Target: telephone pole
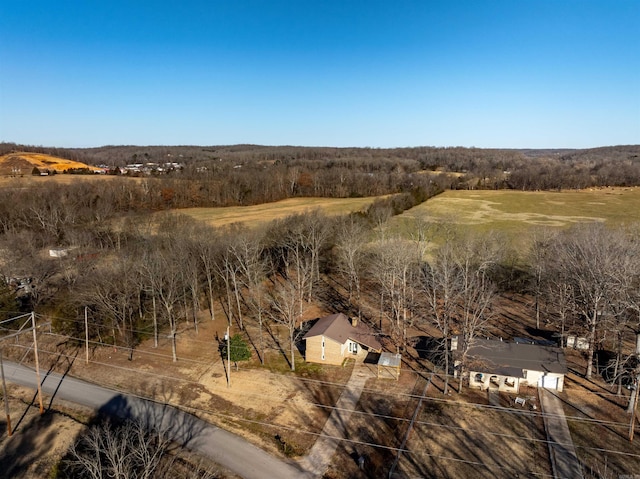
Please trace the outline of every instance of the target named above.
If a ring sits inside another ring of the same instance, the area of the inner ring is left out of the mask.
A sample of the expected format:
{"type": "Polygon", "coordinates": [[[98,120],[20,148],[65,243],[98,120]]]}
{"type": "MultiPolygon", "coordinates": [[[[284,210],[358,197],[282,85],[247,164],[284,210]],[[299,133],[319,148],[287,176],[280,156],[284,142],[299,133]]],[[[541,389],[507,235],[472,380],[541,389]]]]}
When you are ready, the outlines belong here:
{"type": "Polygon", "coordinates": [[[5,411],[6,416],[7,420],[7,433],[9,437],[12,435],[12,431],[10,415],[8,399],[4,370],[3,365],[3,352],[0,348],[0,369],[2,381],[3,395],[5,411]]]}
{"type": "Polygon", "coordinates": [[[227,348],[227,387],[230,388],[230,329],[228,325],[227,328],[226,334],[227,348]]]}
{"type": "Polygon", "coordinates": [[[44,409],[42,397],[41,380],[40,376],[38,351],[37,344],[36,324],[35,321],[35,313],[32,311],[31,316],[33,335],[34,345],[35,365],[36,369],[37,385],[38,398],[39,402],[40,414],[44,414],[44,409]]]}
{"type": "Polygon", "coordinates": [[[88,323],[88,319],[87,306],[85,306],[84,316],[85,328],[85,364],[89,364],[89,342],[88,323]]]}
{"type": "Polygon", "coordinates": [[[630,427],[629,438],[630,442],[633,442],[635,423],[638,398],[638,394],[640,386],[640,375],[638,375],[636,379],[635,384],[630,396],[630,401],[633,401],[632,406],[630,427]]]}

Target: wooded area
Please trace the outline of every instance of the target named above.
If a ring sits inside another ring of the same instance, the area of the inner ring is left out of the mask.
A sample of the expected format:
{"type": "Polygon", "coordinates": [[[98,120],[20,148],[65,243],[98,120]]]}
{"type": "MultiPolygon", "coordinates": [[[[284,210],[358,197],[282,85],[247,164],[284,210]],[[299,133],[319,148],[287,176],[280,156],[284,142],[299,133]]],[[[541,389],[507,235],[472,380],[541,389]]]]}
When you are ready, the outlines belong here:
{"type": "MultiPolygon", "coordinates": [[[[388,150],[237,146],[216,148],[152,147],[147,154],[133,146],[71,151],[77,158],[88,154],[94,162],[112,154],[114,162],[141,156],[151,160],[160,155],[182,156],[186,171],[157,177],[65,184],[43,183],[27,188],[0,189],[0,218],[4,284],[3,309],[11,311],[43,310],[74,319],[85,305],[92,309],[93,334],[133,349],[142,332],[152,327],[155,338],[164,327],[175,338],[180,320],[192,322],[197,329],[197,311],[205,304],[213,314],[213,303],[223,301],[229,321],[236,321],[242,329],[245,319],[284,324],[289,332],[292,370],[294,341],[305,307],[318,301],[316,287],[332,288],[326,308],[337,307],[376,323],[400,350],[407,344],[407,330],[419,321],[430,321],[442,333],[443,347],[453,334],[461,335],[462,345],[469,345],[478,334],[487,334],[491,316],[491,300],[499,291],[522,287],[535,293],[538,322],[544,310],[548,321],[558,322],[559,333],[588,334],[591,356],[599,346],[602,317],[615,318],[618,341],[615,374],[631,352],[623,353],[624,336],[639,330],[637,293],[637,237],[629,231],[613,231],[591,225],[561,233],[542,230],[532,241],[530,255],[516,255],[498,234],[470,238],[444,225],[418,224],[413,239],[386,233],[386,220],[442,191],[445,177],[457,187],[491,183],[500,171],[526,161],[527,167],[513,170],[505,181],[528,176],[540,180],[547,170],[539,163],[561,165],[573,175],[551,174],[555,181],[568,181],[562,187],[573,187],[581,171],[592,184],[604,180],[604,173],[623,163],[632,171],[638,168],[638,147],[618,147],[596,151],[526,152],[511,150],[441,149],[423,148],[388,150]],[[303,195],[328,196],[392,195],[374,202],[365,213],[330,219],[318,211],[282,219],[256,231],[241,227],[213,229],[180,215],[150,216],[153,211],[188,206],[243,204],[303,195]],[[443,247],[430,254],[430,236],[436,227],[448,237],[443,247]],[[424,168],[467,172],[465,182],[454,176],[424,174],[424,168]],[[46,257],[46,248],[70,248],[57,262],[46,257]],[[591,269],[591,282],[572,284],[580,279],[578,268],[591,269]],[[214,155],[200,173],[206,155],[214,155]],[[477,178],[481,164],[490,167],[477,178]],[[339,277],[340,286],[328,286],[339,277]]],[[[58,328],[72,334],[79,334],[78,323],[59,321],[58,328]]],[[[50,153],[70,155],[70,151],[46,150],[50,153]]],[[[634,183],[633,174],[618,183],[634,183]]],[[[449,370],[448,355],[443,355],[445,370],[449,370]]]]}
{"type": "Polygon", "coordinates": [[[595,352],[602,349],[613,351],[606,378],[616,382],[618,393],[638,372],[640,353],[640,232],[637,225],[613,228],[595,222],[561,230],[539,229],[531,239],[528,251],[517,251],[499,234],[472,235],[449,224],[416,224],[411,236],[392,233],[385,225],[390,218],[449,188],[506,187],[522,189],[587,187],[602,184],[628,185],[640,183],[639,147],[622,147],[593,151],[535,154],[512,150],[438,149],[423,148],[391,150],[274,148],[241,146],[210,149],[187,147],[119,147],[54,152],[82,160],[124,162],[140,155],[151,160],[160,155],[183,155],[185,170],[168,175],[61,184],[46,181],[23,188],[0,188],[0,309],[2,319],[31,310],[52,316],[55,331],[77,338],[85,337],[83,316],[88,308],[90,337],[101,343],[128,348],[131,356],[142,339],[170,335],[174,362],[181,356],[175,341],[182,327],[198,329],[199,312],[207,309],[212,320],[219,303],[229,322],[242,331],[248,322],[258,325],[259,337],[251,346],[264,363],[264,334],[282,329],[287,332],[282,353],[295,371],[295,353],[306,311],[312,307],[357,317],[374,327],[387,350],[402,352],[409,346],[411,328],[432,327],[440,332],[430,358],[445,374],[445,395],[453,365],[447,350],[453,336],[459,337],[459,375],[467,370],[466,353],[477,337],[504,336],[493,307],[498,295],[515,292],[533,297],[538,329],[555,329],[562,344],[569,334],[588,338],[585,376],[592,377],[595,352]],[[152,215],[155,211],[182,207],[250,204],[304,195],[337,197],[380,196],[365,212],[332,218],[317,210],[294,215],[258,228],[239,226],[213,228],[176,213],[152,215]],[[436,233],[446,241],[437,249],[432,239],[436,233]],[[434,169],[462,175],[425,174],[434,169]],[[48,257],[49,248],[58,248],[57,258],[48,257]]]}

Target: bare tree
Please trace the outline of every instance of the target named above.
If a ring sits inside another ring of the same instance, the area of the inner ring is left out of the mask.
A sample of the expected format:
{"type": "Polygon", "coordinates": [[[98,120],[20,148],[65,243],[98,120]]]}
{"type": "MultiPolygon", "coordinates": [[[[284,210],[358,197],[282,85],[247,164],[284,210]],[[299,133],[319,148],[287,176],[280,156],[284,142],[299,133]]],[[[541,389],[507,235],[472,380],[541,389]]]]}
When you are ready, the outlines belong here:
{"type": "Polygon", "coordinates": [[[320,262],[322,249],[324,248],[331,233],[329,219],[319,210],[314,210],[304,215],[304,227],[301,233],[301,242],[309,253],[311,260],[310,268],[311,270],[311,277],[308,286],[308,301],[311,301],[312,294],[314,283],[320,280],[320,262]]]}
{"type": "Polygon", "coordinates": [[[309,301],[311,299],[312,285],[315,275],[315,264],[307,236],[308,232],[306,223],[305,214],[298,214],[273,222],[267,231],[265,237],[268,252],[276,273],[288,281],[295,283],[295,288],[301,315],[306,292],[309,301]]]}
{"type": "Polygon", "coordinates": [[[461,333],[459,349],[459,373],[460,377],[459,386],[459,392],[462,392],[468,350],[473,346],[475,340],[483,334],[492,316],[491,306],[495,297],[495,287],[491,281],[478,275],[474,275],[466,281],[462,293],[462,313],[459,322],[459,326],[461,333]]]}
{"type": "Polygon", "coordinates": [[[193,231],[192,245],[199,260],[198,270],[204,279],[206,293],[211,320],[215,320],[214,305],[215,299],[219,285],[217,281],[218,277],[217,272],[217,263],[220,257],[220,247],[218,243],[218,235],[215,230],[207,226],[200,225],[193,231]]]}
{"type": "Polygon", "coordinates": [[[532,283],[531,288],[534,296],[535,304],[536,328],[540,330],[541,301],[543,294],[545,281],[550,260],[551,246],[555,240],[555,233],[549,229],[546,228],[534,230],[529,248],[527,252],[527,257],[532,279],[532,283]]]}
{"type": "Polygon", "coordinates": [[[348,300],[350,304],[356,304],[358,318],[361,318],[362,313],[361,302],[361,272],[365,266],[366,250],[366,243],[369,231],[364,221],[353,215],[349,215],[337,223],[336,228],[336,249],[337,268],[347,281],[348,300]]]}
{"type": "Polygon", "coordinates": [[[420,261],[417,249],[409,242],[398,238],[398,239],[380,241],[374,247],[374,255],[371,266],[371,274],[376,280],[380,288],[382,311],[388,312],[393,337],[398,348],[406,349],[407,339],[407,331],[414,319],[413,313],[414,307],[413,301],[414,297],[413,289],[417,283],[420,261]]]}
{"type": "Polygon", "coordinates": [[[218,276],[224,285],[226,294],[228,322],[231,324],[235,307],[235,312],[240,329],[243,329],[243,320],[240,296],[241,280],[240,276],[241,272],[241,268],[233,251],[233,244],[235,235],[231,231],[227,231],[223,238],[224,242],[221,247],[220,255],[215,265],[218,276]]]}
{"type": "Polygon", "coordinates": [[[234,255],[239,266],[244,286],[247,292],[246,297],[248,305],[257,315],[257,321],[259,329],[260,350],[259,353],[261,363],[264,364],[264,346],[263,329],[264,315],[266,307],[265,300],[266,289],[265,284],[269,268],[268,263],[263,254],[264,248],[261,239],[262,232],[251,232],[247,231],[236,238],[231,250],[234,255]]]}
{"type": "Polygon", "coordinates": [[[181,477],[212,479],[218,475],[209,468],[194,464],[185,464],[186,461],[175,462],[182,452],[182,447],[175,445],[175,440],[170,431],[149,426],[139,420],[128,420],[119,424],[108,422],[94,425],[71,446],[69,453],[71,459],[62,461],[62,467],[70,477],[101,479],[113,478],[120,479],[138,478],[143,479],[165,479],[181,477]]]}
{"type": "Polygon", "coordinates": [[[576,304],[571,283],[561,276],[552,275],[548,275],[545,279],[546,287],[543,292],[546,299],[547,308],[551,314],[549,320],[552,325],[554,324],[560,329],[560,342],[562,347],[565,347],[567,332],[572,330],[575,334],[576,308],[576,304]]]}
{"type": "Polygon", "coordinates": [[[440,332],[442,336],[445,373],[445,394],[448,388],[449,360],[449,341],[454,334],[458,336],[457,348],[454,352],[459,370],[459,390],[462,391],[466,362],[466,355],[476,338],[483,334],[491,317],[491,307],[495,294],[495,288],[487,273],[490,267],[498,261],[498,248],[492,243],[494,239],[490,237],[473,237],[463,234],[455,234],[451,233],[445,243],[433,255],[433,259],[423,265],[422,285],[427,307],[427,318],[440,332]]]}
{"type": "Polygon", "coordinates": [[[289,335],[290,351],[290,366],[292,371],[295,371],[295,332],[301,315],[299,301],[299,293],[296,289],[296,284],[289,281],[284,281],[283,283],[277,284],[271,294],[270,300],[271,308],[271,316],[273,321],[286,327],[289,335]]]}
{"type": "Polygon", "coordinates": [[[82,296],[85,304],[91,305],[97,310],[99,317],[108,318],[108,326],[111,330],[114,346],[119,336],[129,350],[129,359],[132,359],[135,342],[134,318],[139,312],[139,282],[136,277],[137,268],[132,258],[124,255],[102,263],[101,269],[86,279],[84,292],[82,296]]]}
{"type": "Polygon", "coordinates": [[[423,264],[422,271],[422,290],[426,299],[427,313],[426,318],[438,329],[442,336],[442,357],[445,373],[444,394],[448,394],[448,384],[450,365],[449,341],[451,336],[451,331],[455,324],[460,292],[460,280],[457,265],[453,256],[453,250],[450,244],[444,244],[435,254],[433,261],[423,264]]]}
{"type": "Polygon", "coordinates": [[[624,280],[624,276],[629,274],[628,244],[625,234],[620,230],[607,229],[604,225],[594,223],[576,227],[558,237],[558,241],[554,242],[553,255],[556,259],[554,274],[561,276],[571,285],[576,310],[587,326],[589,343],[586,374],[587,379],[591,379],[593,368],[593,359],[599,327],[604,317],[608,302],[616,295],[616,290],[624,280]]]}
{"type": "Polygon", "coordinates": [[[185,293],[185,285],[181,280],[179,259],[168,250],[162,247],[159,247],[145,252],[143,259],[143,270],[146,277],[149,282],[152,293],[163,310],[165,318],[170,328],[170,332],[169,336],[171,340],[173,362],[177,361],[176,340],[178,324],[178,305],[183,300],[185,293]]]}

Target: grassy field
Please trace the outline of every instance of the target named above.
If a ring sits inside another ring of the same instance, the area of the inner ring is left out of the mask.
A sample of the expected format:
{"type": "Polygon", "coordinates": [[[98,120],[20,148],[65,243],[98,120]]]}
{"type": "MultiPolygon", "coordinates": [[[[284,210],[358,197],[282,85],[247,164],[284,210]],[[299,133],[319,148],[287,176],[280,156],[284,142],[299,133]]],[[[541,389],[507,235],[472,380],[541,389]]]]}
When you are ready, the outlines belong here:
{"type": "Polygon", "coordinates": [[[39,176],[25,175],[21,177],[0,176],[0,188],[11,188],[18,189],[34,187],[51,184],[64,185],[72,184],[80,182],[95,181],[129,181],[140,182],[144,178],[134,177],[127,177],[111,175],[91,174],[84,175],[66,174],[57,174],[49,176],[39,176]]]}
{"type": "Polygon", "coordinates": [[[512,238],[522,235],[537,227],[564,228],[580,222],[603,222],[614,225],[632,224],[640,222],[640,188],[604,188],[575,191],[549,192],[525,192],[509,190],[487,191],[448,191],[392,219],[392,228],[409,233],[417,218],[431,222],[445,222],[464,227],[477,232],[495,231],[503,233],[512,238]]]}
{"type": "Polygon", "coordinates": [[[318,209],[328,215],[340,215],[363,210],[377,198],[367,197],[365,198],[293,198],[271,203],[249,206],[210,208],[190,208],[177,210],[177,212],[188,215],[195,219],[218,227],[238,223],[242,223],[253,226],[307,211],[318,209]]]}

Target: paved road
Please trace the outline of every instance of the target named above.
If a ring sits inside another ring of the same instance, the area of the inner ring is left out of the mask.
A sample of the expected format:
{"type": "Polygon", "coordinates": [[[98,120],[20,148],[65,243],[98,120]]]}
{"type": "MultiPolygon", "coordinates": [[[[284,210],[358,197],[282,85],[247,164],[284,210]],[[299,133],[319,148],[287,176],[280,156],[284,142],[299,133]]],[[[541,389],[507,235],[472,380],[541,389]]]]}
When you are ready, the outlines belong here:
{"type": "MultiPolygon", "coordinates": [[[[176,441],[193,451],[204,455],[226,468],[246,479],[280,478],[284,479],[305,477],[305,473],[298,465],[281,461],[237,436],[173,407],[123,394],[67,376],[62,376],[56,373],[50,373],[43,377],[42,386],[43,392],[53,397],[52,401],[59,398],[90,407],[101,413],[122,418],[137,418],[165,428],[173,434],[176,441]]],[[[36,389],[36,376],[34,370],[18,364],[5,361],[4,366],[7,381],[36,389]]]]}
{"type": "Polygon", "coordinates": [[[548,437],[550,455],[555,479],[574,479],[583,478],[582,469],[577,457],[574,446],[567,423],[561,400],[557,397],[556,393],[548,389],[543,388],[539,388],[541,404],[546,432],[548,437]]]}

